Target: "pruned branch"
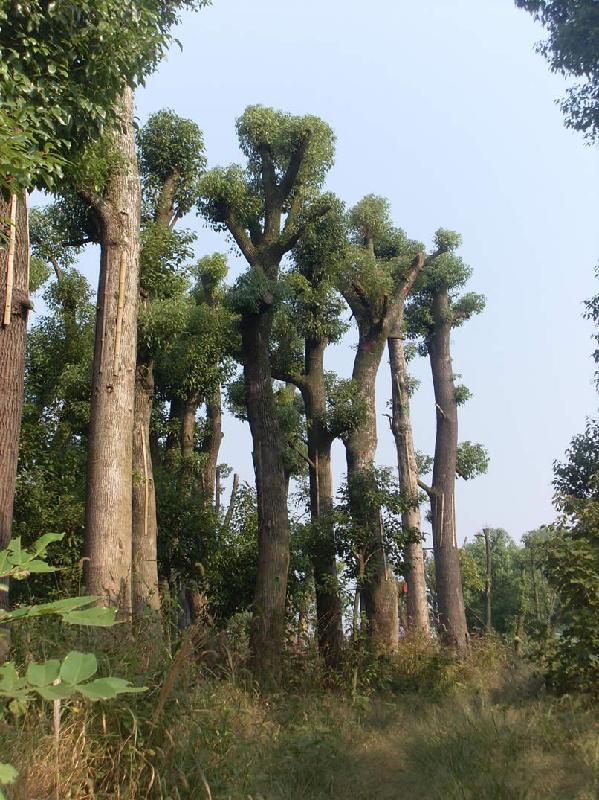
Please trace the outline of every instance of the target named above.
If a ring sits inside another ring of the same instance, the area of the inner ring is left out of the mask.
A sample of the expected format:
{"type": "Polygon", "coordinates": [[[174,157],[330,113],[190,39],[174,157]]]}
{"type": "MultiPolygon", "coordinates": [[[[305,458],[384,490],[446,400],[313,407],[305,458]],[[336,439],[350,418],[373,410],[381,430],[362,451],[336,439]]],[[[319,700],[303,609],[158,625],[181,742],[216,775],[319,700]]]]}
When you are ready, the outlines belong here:
{"type": "Polygon", "coordinates": [[[235,218],[230,208],[224,209],[223,217],[226,225],[245,258],[252,266],[256,260],[256,249],[250,238],[244,229],[235,218]]]}
{"type": "Polygon", "coordinates": [[[328,213],[332,207],[330,203],[325,203],[321,205],[314,207],[308,212],[304,221],[296,227],[295,231],[284,234],[288,227],[286,223],[283,233],[280,238],[280,249],[282,255],[292,249],[298,242],[301,237],[309,226],[328,213]]]}
{"type": "Polygon", "coordinates": [[[419,478],[418,477],[417,482],[418,486],[424,491],[426,492],[429,497],[433,497],[434,492],[433,488],[429,486],[425,483],[419,478]]]}
{"type": "Polygon", "coordinates": [[[288,167],[286,172],[280,183],[280,196],[282,200],[287,199],[292,190],[298,175],[311,139],[311,133],[307,132],[302,138],[298,144],[290,159],[288,167]]]}

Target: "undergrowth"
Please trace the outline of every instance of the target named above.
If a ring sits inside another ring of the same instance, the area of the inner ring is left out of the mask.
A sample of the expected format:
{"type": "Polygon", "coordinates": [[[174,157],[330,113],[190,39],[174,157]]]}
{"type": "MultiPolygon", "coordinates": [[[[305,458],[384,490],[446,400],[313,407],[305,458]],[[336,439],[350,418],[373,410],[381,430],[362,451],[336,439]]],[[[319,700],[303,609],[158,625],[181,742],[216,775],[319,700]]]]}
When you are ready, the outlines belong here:
{"type": "MultiPolygon", "coordinates": [[[[350,658],[332,681],[310,649],[289,654],[284,677],[277,691],[262,692],[244,665],[242,655],[226,639],[195,630],[172,653],[168,643],[160,645],[122,631],[94,644],[104,667],[150,687],[149,692],[106,704],[75,700],[62,707],[58,749],[52,723],[52,710],[34,704],[17,720],[6,718],[0,727],[0,751],[16,765],[22,777],[12,789],[12,800],[142,800],[292,800],[425,798],[429,800],[571,799],[591,800],[599,796],[599,713],[595,705],[568,697],[557,699],[545,695],[539,677],[494,639],[474,643],[468,659],[458,659],[428,641],[405,639],[396,659],[350,658]]],[[[52,632],[32,624],[27,635],[13,645],[23,660],[51,650],[52,632]]]]}

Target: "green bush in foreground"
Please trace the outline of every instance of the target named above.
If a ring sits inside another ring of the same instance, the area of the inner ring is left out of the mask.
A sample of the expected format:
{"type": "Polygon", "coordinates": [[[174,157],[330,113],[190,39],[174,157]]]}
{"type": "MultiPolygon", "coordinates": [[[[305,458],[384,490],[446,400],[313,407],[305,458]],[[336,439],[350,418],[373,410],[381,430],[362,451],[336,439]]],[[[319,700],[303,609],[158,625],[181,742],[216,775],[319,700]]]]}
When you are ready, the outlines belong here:
{"type": "MultiPolygon", "coordinates": [[[[55,704],[55,735],[59,737],[60,713],[60,702],[78,694],[90,700],[111,699],[123,693],[142,692],[144,688],[132,687],[129,681],[114,677],[94,678],[98,668],[95,654],[70,651],[63,660],[51,659],[38,663],[31,661],[23,674],[19,674],[14,662],[8,661],[0,666],[0,697],[9,713],[16,716],[25,712],[31,700],[37,697],[55,704]]],[[[0,623],[4,625],[28,618],[51,615],[60,617],[66,624],[108,627],[115,624],[116,609],[93,606],[97,599],[93,596],[66,599],[32,606],[23,606],[11,611],[0,609],[0,623]]],[[[48,573],[56,570],[45,561],[47,547],[53,542],[62,540],[62,534],[46,534],[34,543],[31,551],[22,547],[20,538],[12,540],[5,550],[0,551],[0,590],[8,592],[7,579],[22,580],[35,573],[48,573]]],[[[9,764],[0,762],[0,786],[14,784],[18,776],[17,770],[9,764]]],[[[6,796],[0,787],[0,800],[6,800],[6,796]]],[[[0,719],[6,711],[0,705],[0,719]]],[[[5,635],[0,629],[0,636],[5,635]]]]}

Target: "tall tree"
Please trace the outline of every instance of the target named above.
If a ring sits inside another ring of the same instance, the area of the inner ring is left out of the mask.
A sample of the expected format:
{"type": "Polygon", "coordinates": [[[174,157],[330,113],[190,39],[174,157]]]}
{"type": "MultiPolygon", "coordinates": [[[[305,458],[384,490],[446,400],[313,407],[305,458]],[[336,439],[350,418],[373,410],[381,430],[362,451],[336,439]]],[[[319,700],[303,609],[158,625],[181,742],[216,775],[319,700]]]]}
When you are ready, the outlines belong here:
{"type": "Polygon", "coordinates": [[[416,539],[407,545],[405,555],[406,561],[407,607],[408,627],[427,635],[430,631],[422,536],[418,480],[419,478],[410,413],[410,401],[411,387],[407,363],[402,309],[394,335],[388,339],[389,362],[391,371],[392,399],[391,429],[396,443],[400,489],[406,504],[405,509],[402,513],[402,525],[405,531],[412,531],[416,539]]]}
{"type": "MultiPolygon", "coordinates": [[[[12,193],[7,201],[0,196],[0,217],[3,235],[7,242],[4,252],[0,252],[0,479],[0,549],[5,548],[11,538],[11,530],[18,457],[18,448],[23,402],[23,390],[25,367],[25,342],[29,305],[29,241],[28,236],[26,194],[22,192],[12,193]]],[[[0,608],[8,606],[8,592],[3,592],[0,586],[0,608]]],[[[0,661],[3,655],[0,651],[0,661]]]]}
{"type": "MultiPolygon", "coordinates": [[[[170,29],[177,22],[182,9],[199,7],[203,0],[144,0],[134,5],[111,0],[50,3],[40,0],[29,3],[4,3],[0,9],[0,59],[2,75],[2,108],[0,112],[0,161],[1,217],[11,221],[7,247],[0,257],[0,283],[4,288],[2,308],[7,310],[0,328],[0,395],[3,399],[2,415],[6,436],[16,436],[15,441],[0,439],[0,478],[3,507],[8,513],[13,504],[17,446],[22,407],[27,298],[27,220],[23,190],[36,186],[53,189],[63,180],[63,169],[89,141],[97,138],[104,125],[114,122],[120,113],[117,99],[124,96],[125,87],[135,85],[154,69],[171,40],[170,29]]],[[[0,548],[5,546],[11,529],[5,525],[0,534],[0,548]]]]}
{"type": "Polygon", "coordinates": [[[165,316],[176,326],[181,316],[160,314],[159,303],[164,300],[172,312],[173,299],[181,296],[185,288],[185,279],[181,274],[182,262],[191,255],[189,248],[191,236],[185,233],[178,235],[173,229],[178,220],[190,211],[197,194],[199,175],[205,164],[201,131],[195,123],[181,118],[170,111],[161,111],[151,116],[137,135],[146,216],[142,241],[140,281],[140,300],[143,311],[143,328],[137,346],[133,440],[132,539],[133,606],[139,613],[145,606],[157,610],[159,606],[157,552],[157,524],[155,491],[150,436],[150,425],[154,394],[154,352],[174,330],[165,330],[165,316]]]}
{"type": "Polygon", "coordinates": [[[473,293],[457,296],[472,272],[455,252],[462,240],[458,234],[440,228],[436,234],[437,253],[422,276],[417,295],[408,310],[408,328],[411,333],[422,336],[424,353],[428,354],[432,372],[436,412],[436,437],[432,483],[431,487],[420,484],[428,493],[430,498],[440,630],[448,642],[460,649],[467,647],[468,637],[461,580],[455,521],[455,485],[458,451],[458,405],[464,395],[456,385],[451,356],[451,331],[484,308],[484,297],[473,293]]]}
{"type": "Polygon", "coordinates": [[[260,106],[249,106],[236,124],[241,149],[247,159],[246,167],[215,168],[203,177],[199,208],[216,229],[228,231],[248,262],[248,269],[236,284],[236,302],[241,318],[241,336],[248,417],[253,440],[253,456],[259,512],[259,556],[252,633],[252,652],[257,669],[276,674],[284,641],[285,600],[289,559],[289,536],[285,474],[281,438],[274,407],[269,346],[275,305],[277,301],[281,260],[298,242],[308,224],[326,212],[326,205],[313,199],[314,192],[320,187],[333,160],[334,136],[326,124],[314,116],[297,117],[260,106]]]}
{"type": "Polygon", "coordinates": [[[548,29],[549,38],[537,47],[548,61],[552,72],[579,79],[578,83],[568,89],[566,97],[560,104],[568,126],[583,133],[589,141],[595,141],[599,135],[599,6],[595,0],[516,0],[516,5],[527,10],[548,29]]]}
{"type": "Polygon", "coordinates": [[[86,497],[85,568],[84,572],[87,591],[129,611],[131,607],[132,531],[132,438],[134,421],[141,208],[141,194],[133,124],[133,92],[128,88],[121,97],[122,124],[112,133],[109,172],[105,185],[98,187],[91,175],[78,177],[77,190],[88,203],[98,231],[101,251],[93,368],[86,497]]]}
{"type": "Polygon", "coordinates": [[[346,328],[341,319],[343,305],[334,287],[338,272],[343,263],[346,249],[346,226],[342,203],[332,197],[330,211],[309,227],[294,251],[295,266],[287,275],[288,297],[277,318],[273,374],[299,387],[303,399],[307,432],[307,457],[309,471],[311,527],[305,545],[312,561],[316,600],[318,648],[329,665],[338,662],[343,640],[342,611],[337,568],[333,513],[333,492],[331,452],[334,439],[348,432],[354,420],[335,413],[337,386],[334,376],[325,373],[324,359],[327,346],[340,338],[346,328]]]}
{"type": "Polygon", "coordinates": [[[373,482],[370,492],[364,489],[368,480],[374,481],[374,467],[377,439],[375,388],[376,377],[388,337],[395,332],[402,317],[404,302],[425,262],[422,245],[408,239],[403,231],[393,226],[389,214],[389,203],[383,198],[369,194],[351,210],[349,217],[353,249],[339,280],[339,287],[349,305],[358,328],[358,342],[354,361],[352,377],[365,410],[364,418],[345,439],[350,507],[354,517],[369,533],[370,541],[364,585],[360,587],[369,624],[369,632],[376,649],[393,651],[397,648],[399,631],[397,585],[385,552],[380,507],[369,507],[363,498],[378,496],[373,482]]]}

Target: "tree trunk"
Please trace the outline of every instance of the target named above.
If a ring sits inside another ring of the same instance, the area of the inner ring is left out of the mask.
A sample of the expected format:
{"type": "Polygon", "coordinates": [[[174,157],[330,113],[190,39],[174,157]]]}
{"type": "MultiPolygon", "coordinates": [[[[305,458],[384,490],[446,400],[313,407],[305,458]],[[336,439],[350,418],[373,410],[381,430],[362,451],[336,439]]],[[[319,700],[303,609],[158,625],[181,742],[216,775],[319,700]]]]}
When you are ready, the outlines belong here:
{"type": "Polygon", "coordinates": [[[218,459],[221,443],[224,435],[222,431],[222,412],[221,389],[219,385],[206,400],[207,423],[209,429],[204,448],[207,458],[202,473],[203,492],[206,505],[209,507],[215,504],[218,459]]]}
{"type": "MultiPolygon", "coordinates": [[[[402,338],[389,338],[388,343],[392,385],[392,416],[391,425],[397,449],[400,491],[403,497],[410,503],[410,507],[402,512],[402,526],[405,532],[415,532],[421,537],[421,519],[418,501],[418,474],[414,448],[410,411],[409,385],[404,343],[402,338]]],[[[407,585],[407,607],[408,627],[429,636],[429,619],[422,543],[420,540],[406,545],[405,556],[407,567],[405,577],[407,585]]]]}
{"type": "Polygon", "coordinates": [[[491,634],[493,629],[492,620],[492,574],[491,551],[490,532],[488,528],[483,530],[485,543],[486,567],[485,596],[486,596],[486,630],[487,634],[491,634]]]}
{"type": "Polygon", "coordinates": [[[367,531],[369,541],[365,576],[361,590],[361,598],[365,608],[369,628],[368,632],[375,650],[394,653],[398,647],[399,628],[397,583],[386,559],[379,508],[365,507],[363,496],[363,483],[374,479],[374,470],[377,439],[375,395],[376,376],[384,348],[386,336],[365,336],[361,334],[354,362],[353,376],[365,406],[366,414],[363,423],[353,430],[346,442],[347,469],[350,504],[354,522],[367,531]]]}
{"type": "Polygon", "coordinates": [[[153,361],[145,363],[138,363],[136,370],[132,468],[133,466],[132,507],[133,518],[132,531],[132,541],[133,607],[134,613],[140,615],[147,609],[160,611],[160,601],[158,587],[157,548],[157,523],[155,490],[150,442],[150,423],[154,390],[153,361]]]}
{"type": "Polygon", "coordinates": [[[317,622],[317,639],[320,652],[329,666],[334,666],[338,663],[343,643],[342,611],[339,590],[333,520],[333,493],[331,459],[332,440],[324,425],[326,409],[326,394],[324,364],[325,341],[307,339],[305,345],[305,372],[307,383],[303,392],[307,423],[311,520],[315,527],[311,550],[311,558],[314,570],[317,622]]]}
{"type": "Polygon", "coordinates": [[[430,496],[438,605],[441,634],[446,641],[459,649],[467,647],[468,641],[455,522],[455,488],[458,430],[458,422],[454,380],[450,352],[451,323],[447,290],[439,290],[433,299],[432,310],[434,331],[428,343],[436,406],[436,441],[434,459],[432,490],[430,496]]]}
{"type": "Polygon", "coordinates": [[[259,314],[243,313],[241,328],[247,410],[253,442],[253,459],[256,481],[258,513],[258,564],[251,638],[251,644],[254,666],[258,672],[277,678],[280,670],[280,661],[285,639],[285,608],[289,555],[289,533],[286,486],[281,437],[276,413],[270,365],[269,346],[272,323],[272,310],[267,310],[259,314]]]}
{"type": "Polygon", "coordinates": [[[135,148],[133,120],[133,93],[127,89],[121,99],[123,127],[114,132],[114,145],[123,163],[112,179],[102,198],[89,197],[99,219],[101,234],[101,255],[93,370],[86,503],[85,560],[85,581],[88,592],[99,596],[105,602],[122,605],[128,612],[131,606],[132,521],[132,439],[134,408],[140,232],[140,184],[135,148]]]}
{"type": "MultiPolygon", "coordinates": [[[[26,193],[22,192],[6,200],[0,194],[0,228],[7,237],[0,252],[0,549],[5,549],[11,538],[13,506],[15,492],[20,432],[23,403],[27,318],[29,309],[29,242],[26,193]]],[[[9,604],[7,583],[0,582],[0,608],[7,609],[9,604]]],[[[0,664],[7,657],[8,637],[0,631],[0,664]]]]}

